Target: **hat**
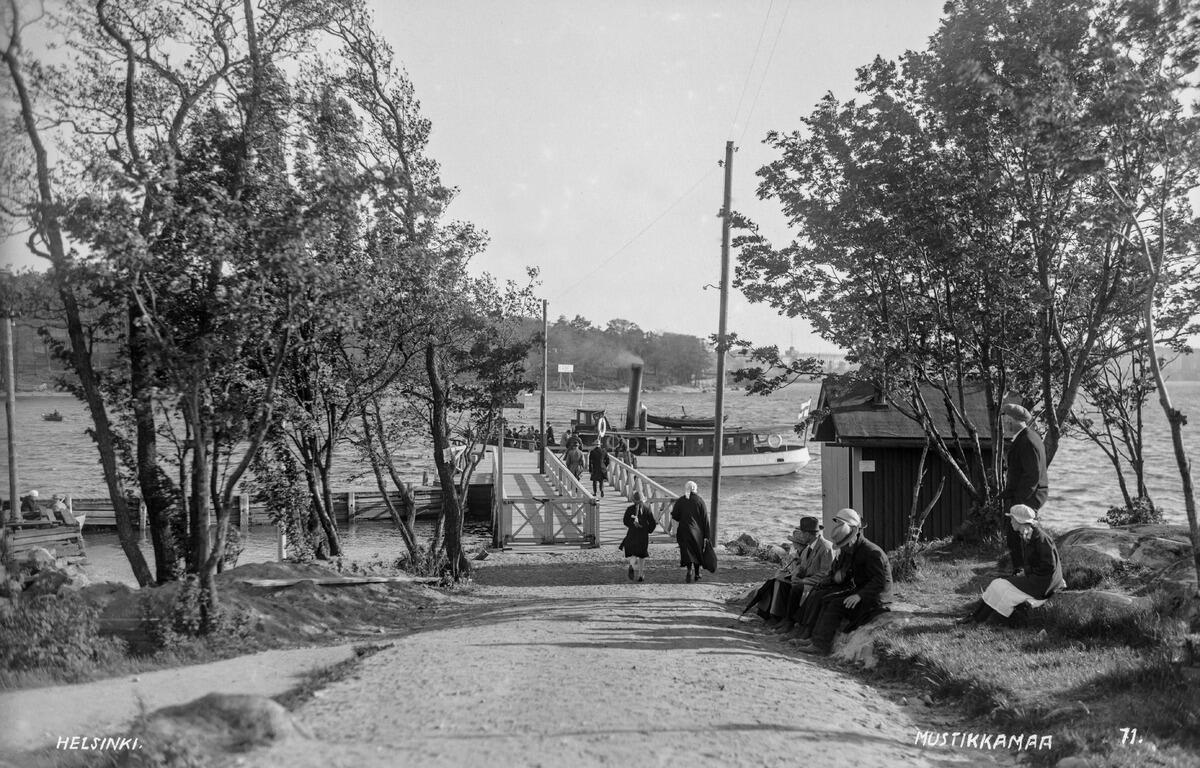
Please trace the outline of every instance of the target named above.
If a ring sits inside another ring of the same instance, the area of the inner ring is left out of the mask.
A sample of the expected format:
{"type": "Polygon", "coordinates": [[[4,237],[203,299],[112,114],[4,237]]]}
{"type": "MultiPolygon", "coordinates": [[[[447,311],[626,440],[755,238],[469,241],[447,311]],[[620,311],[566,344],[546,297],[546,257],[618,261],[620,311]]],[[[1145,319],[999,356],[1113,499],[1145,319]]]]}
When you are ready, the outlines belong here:
{"type": "Polygon", "coordinates": [[[685,485],[685,494],[693,493],[697,491],[697,487],[696,483],[692,481],[688,481],[685,485]]]}
{"type": "Polygon", "coordinates": [[[38,498],[39,494],[38,490],[34,489],[30,491],[29,490],[28,496],[32,497],[33,498],[38,498]]]}
{"type": "Polygon", "coordinates": [[[1018,524],[1031,524],[1037,522],[1037,512],[1032,508],[1023,504],[1013,505],[1007,514],[1018,524]]]}
{"type": "Polygon", "coordinates": [[[806,516],[801,518],[799,526],[797,530],[809,533],[817,533],[823,526],[816,517],[806,516]]]}
{"type": "Polygon", "coordinates": [[[1023,423],[1026,423],[1032,420],[1032,416],[1031,412],[1022,406],[1016,403],[1006,403],[1001,406],[1001,414],[1011,417],[1023,423]]]}
{"type": "Polygon", "coordinates": [[[861,527],[861,519],[858,513],[851,508],[844,508],[835,513],[833,519],[836,521],[841,521],[855,527],[861,527]]]}

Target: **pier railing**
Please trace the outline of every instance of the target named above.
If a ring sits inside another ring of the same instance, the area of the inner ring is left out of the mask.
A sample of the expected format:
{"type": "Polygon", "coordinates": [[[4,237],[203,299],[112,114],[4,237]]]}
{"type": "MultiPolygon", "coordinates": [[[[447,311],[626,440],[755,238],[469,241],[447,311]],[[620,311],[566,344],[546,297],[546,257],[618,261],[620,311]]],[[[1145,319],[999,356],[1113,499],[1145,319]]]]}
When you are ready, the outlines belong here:
{"type": "Polygon", "coordinates": [[[546,450],[546,475],[563,496],[508,496],[504,490],[502,461],[498,451],[493,452],[493,475],[496,479],[493,500],[493,516],[497,523],[494,544],[501,545],[514,542],[559,543],[577,543],[584,547],[599,547],[599,514],[597,502],[565,467],[557,456],[546,450]]]}
{"type": "Polygon", "coordinates": [[[561,457],[547,447],[544,451],[545,473],[564,496],[574,501],[563,505],[573,518],[572,523],[576,523],[584,538],[590,540],[590,546],[594,547],[599,546],[599,509],[597,500],[564,463],[561,457]]]}
{"type": "Polygon", "coordinates": [[[631,499],[635,491],[640,492],[644,503],[648,505],[662,529],[667,530],[671,522],[670,515],[673,504],[681,495],[672,491],[610,453],[609,483],[626,497],[631,499]]]}

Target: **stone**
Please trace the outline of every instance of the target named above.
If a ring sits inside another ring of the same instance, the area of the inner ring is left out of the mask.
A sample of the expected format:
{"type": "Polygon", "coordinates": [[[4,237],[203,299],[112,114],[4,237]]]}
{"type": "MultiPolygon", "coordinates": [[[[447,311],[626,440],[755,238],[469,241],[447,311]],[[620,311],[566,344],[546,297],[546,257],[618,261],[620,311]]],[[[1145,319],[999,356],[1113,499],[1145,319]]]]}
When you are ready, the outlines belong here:
{"type": "Polygon", "coordinates": [[[780,563],[787,553],[783,548],[777,545],[770,545],[763,553],[764,559],[772,563],[780,563]]]}
{"type": "Polygon", "coordinates": [[[294,737],[310,737],[293,719],[285,708],[267,697],[254,695],[212,693],[191,702],[158,710],[146,717],[144,742],[150,754],[182,746],[187,754],[219,753],[227,750],[241,752],[294,737]]]}
{"type": "Polygon", "coordinates": [[[1141,593],[1146,595],[1156,592],[1165,593],[1172,601],[1182,604],[1197,594],[1197,576],[1193,560],[1190,555],[1176,561],[1160,571],[1149,581],[1141,593]]]}
{"type": "Polygon", "coordinates": [[[37,547],[28,551],[25,558],[25,562],[33,566],[35,572],[42,569],[55,567],[56,558],[54,554],[43,548],[37,547]]]}
{"type": "Polygon", "coordinates": [[[25,591],[28,596],[33,597],[56,594],[69,580],[65,572],[58,570],[44,570],[37,573],[25,591]]]}
{"type": "Polygon", "coordinates": [[[1089,565],[1113,565],[1118,562],[1130,562],[1151,569],[1160,569],[1191,553],[1191,545],[1184,528],[1177,526],[1152,526],[1142,525],[1106,529],[1082,528],[1069,531],[1058,538],[1056,544],[1065,567],[1076,564],[1089,565]]]}
{"type": "Polygon", "coordinates": [[[757,549],[760,545],[759,541],[753,536],[747,533],[743,533],[735,539],[732,543],[739,544],[751,549],[757,549]]]}
{"type": "Polygon", "coordinates": [[[879,663],[875,651],[877,636],[889,626],[898,623],[906,623],[910,617],[903,612],[893,610],[881,614],[862,626],[849,633],[839,632],[835,637],[831,655],[838,660],[860,664],[867,669],[872,669],[879,663]]]}
{"type": "Polygon", "coordinates": [[[1070,606],[1085,612],[1092,613],[1102,611],[1117,612],[1132,611],[1147,608],[1151,605],[1149,598],[1145,597],[1136,597],[1119,593],[1100,590],[1088,590],[1084,591],[1065,591],[1057,593],[1050,599],[1054,604],[1070,606]]]}

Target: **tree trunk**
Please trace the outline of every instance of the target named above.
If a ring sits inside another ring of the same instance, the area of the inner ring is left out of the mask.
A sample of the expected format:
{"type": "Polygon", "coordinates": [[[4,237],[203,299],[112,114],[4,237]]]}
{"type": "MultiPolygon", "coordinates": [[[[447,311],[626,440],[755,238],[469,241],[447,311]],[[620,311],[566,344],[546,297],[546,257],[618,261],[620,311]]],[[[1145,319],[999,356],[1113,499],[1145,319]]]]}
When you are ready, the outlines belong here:
{"type": "Polygon", "coordinates": [[[462,506],[454,479],[453,463],[448,460],[447,394],[437,366],[436,351],[433,344],[427,344],[425,352],[426,370],[430,386],[432,403],[431,430],[435,448],[435,462],[442,489],[442,514],[445,524],[443,533],[448,566],[451,577],[456,581],[470,576],[470,564],[463,552],[461,539],[462,523],[462,506]]]}

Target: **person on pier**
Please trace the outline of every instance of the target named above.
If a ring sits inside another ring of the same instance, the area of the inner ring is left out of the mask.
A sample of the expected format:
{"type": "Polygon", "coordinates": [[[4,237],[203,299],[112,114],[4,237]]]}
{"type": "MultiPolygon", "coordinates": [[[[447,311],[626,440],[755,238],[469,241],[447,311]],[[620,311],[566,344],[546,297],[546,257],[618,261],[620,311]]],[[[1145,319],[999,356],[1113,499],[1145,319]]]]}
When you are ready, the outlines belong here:
{"type": "MultiPolygon", "coordinates": [[[[703,548],[710,535],[709,523],[706,506],[697,493],[697,484],[689,480],[685,486],[685,494],[674,502],[671,514],[675,536],[680,552],[680,566],[686,568],[685,582],[690,583],[700,580],[703,548]]],[[[669,528],[668,533],[673,533],[669,528]]]]}
{"type": "Polygon", "coordinates": [[[644,581],[644,564],[648,556],[649,535],[657,526],[657,522],[648,505],[644,503],[644,497],[640,491],[634,491],[632,498],[634,503],[626,509],[623,522],[628,530],[619,547],[623,551],[629,562],[627,576],[631,581],[635,580],[640,583],[644,581]]]}
{"type": "Polygon", "coordinates": [[[564,463],[567,468],[577,480],[580,480],[584,469],[587,464],[587,460],[579,446],[578,441],[570,445],[564,455],[564,463]]]}
{"type": "Polygon", "coordinates": [[[596,444],[589,453],[589,471],[592,484],[592,494],[604,498],[604,487],[608,477],[608,469],[610,465],[610,458],[602,440],[598,440],[596,444]]]}

